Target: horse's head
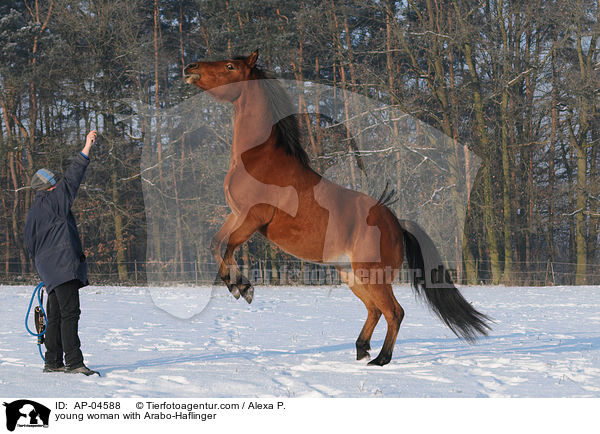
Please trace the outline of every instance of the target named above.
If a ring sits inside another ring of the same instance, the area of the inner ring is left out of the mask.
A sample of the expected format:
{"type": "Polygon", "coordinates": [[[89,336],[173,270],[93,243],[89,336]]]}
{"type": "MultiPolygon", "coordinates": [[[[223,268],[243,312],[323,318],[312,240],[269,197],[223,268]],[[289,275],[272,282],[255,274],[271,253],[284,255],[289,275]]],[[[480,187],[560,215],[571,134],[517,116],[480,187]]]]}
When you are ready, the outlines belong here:
{"type": "Polygon", "coordinates": [[[238,58],[234,60],[227,60],[208,62],[197,62],[187,65],[184,70],[185,81],[189,84],[193,84],[206,91],[208,91],[218,99],[231,102],[235,101],[239,96],[242,90],[241,83],[252,78],[252,71],[256,64],[258,56],[258,49],[247,57],[238,58]]]}

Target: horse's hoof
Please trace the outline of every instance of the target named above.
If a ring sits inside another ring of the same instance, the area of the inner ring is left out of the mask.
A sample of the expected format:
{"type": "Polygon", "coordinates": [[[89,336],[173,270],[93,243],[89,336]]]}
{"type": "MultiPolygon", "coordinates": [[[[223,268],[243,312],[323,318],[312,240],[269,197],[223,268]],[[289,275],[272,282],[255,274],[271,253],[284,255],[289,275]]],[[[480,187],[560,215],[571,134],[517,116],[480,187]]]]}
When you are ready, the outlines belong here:
{"type": "Polygon", "coordinates": [[[356,360],[362,360],[366,358],[370,358],[370,355],[368,351],[361,349],[357,349],[357,355],[356,360]]]}
{"type": "Polygon", "coordinates": [[[356,343],[357,358],[355,359],[360,360],[367,358],[370,358],[370,355],[369,350],[371,350],[370,343],[367,341],[362,340],[358,339],[356,343]]]}
{"type": "Polygon", "coordinates": [[[254,289],[252,285],[248,283],[249,284],[244,284],[242,289],[240,291],[242,296],[249,304],[252,302],[254,293],[254,289]]]}
{"type": "Polygon", "coordinates": [[[392,358],[383,357],[382,358],[380,354],[378,357],[368,363],[368,365],[383,366],[389,363],[391,359],[392,358]]]}
{"type": "Polygon", "coordinates": [[[234,285],[230,285],[232,286],[228,286],[228,288],[231,293],[234,297],[235,299],[239,299],[241,294],[240,293],[239,289],[234,285]]]}

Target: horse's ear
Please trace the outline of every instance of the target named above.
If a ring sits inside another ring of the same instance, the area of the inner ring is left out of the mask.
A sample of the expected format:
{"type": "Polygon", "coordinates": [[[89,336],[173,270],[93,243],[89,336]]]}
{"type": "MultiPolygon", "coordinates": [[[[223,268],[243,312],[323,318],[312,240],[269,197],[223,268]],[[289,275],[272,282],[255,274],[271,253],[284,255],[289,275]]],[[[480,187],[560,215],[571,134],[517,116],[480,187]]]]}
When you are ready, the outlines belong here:
{"type": "Polygon", "coordinates": [[[251,68],[254,68],[257,62],[259,51],[258,53],[258,49],[251,53],[246,60],[246,64],[251,68]]]}

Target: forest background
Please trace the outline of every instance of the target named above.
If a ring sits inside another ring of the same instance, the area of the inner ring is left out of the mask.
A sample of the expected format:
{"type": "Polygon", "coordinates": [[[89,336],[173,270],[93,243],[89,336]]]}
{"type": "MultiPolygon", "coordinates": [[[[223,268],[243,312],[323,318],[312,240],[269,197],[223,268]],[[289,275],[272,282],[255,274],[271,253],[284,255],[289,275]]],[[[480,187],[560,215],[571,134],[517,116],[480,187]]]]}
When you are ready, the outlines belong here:
{"type": "MultiPolygon", "coordinates": [[[[452,258],[460,283],[553,284],[600,284],[600,55],[600,2],[596,0],[464,1],[427,0],[377,1],[355,0],[296,1],[111,0],[17,0],[0,2],[0,282],[33,282],[37,278],[22,237],[24,222],[34,195],[28,187],[34,171],[43,166],[63,172],[90,129],[99,128],[103,140],[92,152],[93,167],[87,175],[74,207],[94,283],[145,283],[150,267],[164,282],[211,282],[204,271],[211,260],[203,247],[210,241],[199,226],[217,230],[227,213],[220,190],[203,194],[203,201],[169,197],[179,212],[161,223],[173,228],[173,242],[161,241],[160,225],[149,226],[144,202],[142,157],[150,149],[158,166],[172,167],[152,184],[173,192],[191,180],[224,176],[210,167],[227,163],[202,156],[206,145],[194,131],[160,130],[162,124],[137,113],[126,101],[136,101],[163,113],[199,92],[183,82],[183,66],[198,59],[230,58],[260,49],[260,65],[280,78],[318,83],[375,98],[392,113],[404,113],[438,130],[481,160],[465,210],[464,239],[455,241],[462,255],[452,258]]],[[[322,173],[331,159],[356,158],[343,126],[352,120],[342,103],[337,119],[324,118],[302,98],[297,104],[308,114],[299,116],[312,166],[322,173]]],[[[272,284],[282,280],[281,265],[302,270],[316,267],[288,256],[257,235],[238,251],[238,260],[247,268],[260,269],[272,284]]],[[[400,194],[411,167],[400,152],[385,147],[368,158],[390,161],[394,172],[386,174],[400,194]]],[[[402,141],[402,118],[391,118],[389,128],[393,141],[402,141]]],[[[351,172],[348,186],[369,191],[359,174],[351,172]]],[[[227,150],[227,140],[216,140],[212,145],[227,150]]]]}

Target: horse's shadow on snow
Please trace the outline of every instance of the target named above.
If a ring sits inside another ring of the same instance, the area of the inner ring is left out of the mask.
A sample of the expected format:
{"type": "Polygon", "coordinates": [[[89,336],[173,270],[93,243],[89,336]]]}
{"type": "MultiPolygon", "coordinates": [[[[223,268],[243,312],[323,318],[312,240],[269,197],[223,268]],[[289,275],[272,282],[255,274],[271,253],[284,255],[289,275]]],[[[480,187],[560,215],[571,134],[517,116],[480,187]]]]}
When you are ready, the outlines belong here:
{"type": "MultiPolygon", "coordinates": [[[[454,337],[425,339],[405,339],[398,342],[397,355],[387,367],[402,367],[403,362],[410,362],[413,367],[415,361],[430,361],[447,357],[498,357],[498,351],[504,357],[521,356],[552,355],[570,353],[579,354],[598,349],[600,345],[600,337],[581,336],[577,338],[577,333],[570,333],[571,338],[559,338],[550,333],[542,336],[538,333],[513,333],[505,335],[492,336],[481,339],[478,344],[471,346],[454,337]],[[418,354],[407,354],[402,352],[404,345],[412,350],[416,347],[422,351],[418,354]]],[[[115,364],[95,366],[104,373],[123,370],[134,371],[140,368],[175,365],[193,362],[206,362],[226,360],[244,359],[249,361],[271,357],[273,363],[277,363],[278,359],[283,356],[292,356],[342,352],[354,356],[355,346],[353,342],[294,350],[284,350],[270,349],[250,351],[236,351],[205,354],[196,353],[144,359],[125,364],[115,364]]],[[[372,355],[377,353],[384,341],[372,341],[372,355]]],[[[379,367],[369,367],[369,369],[382,369],[379,367]]],[[[337,359],[329,363],[340,363],[337,359]]],[[[366,360],[354,363],[365,363],[366,369],[366,360]]]]}
{"type": "MultiPolygon", "coordinates": [[[[139,360],[128,364],[120,365],[115,365],[95,366],[104,373],[108,373],[117,370],[123,370],[134,371],[139,368],[174,365],[192,362],[205,362],[236,359],[244,359],[249,360],[261,358],[274,358],[287,355],[306,355],[323,353],[344,352],[355,349],[354,344],[346,343],[342,344],[295,350],[276,350],[272,349],[251,351],[237,351],[206,354],[184,354],[173,356],[139,360]]],[[[383,341],[378,342],[373,342],[374,345],[382,346],[383,341]]]]}

